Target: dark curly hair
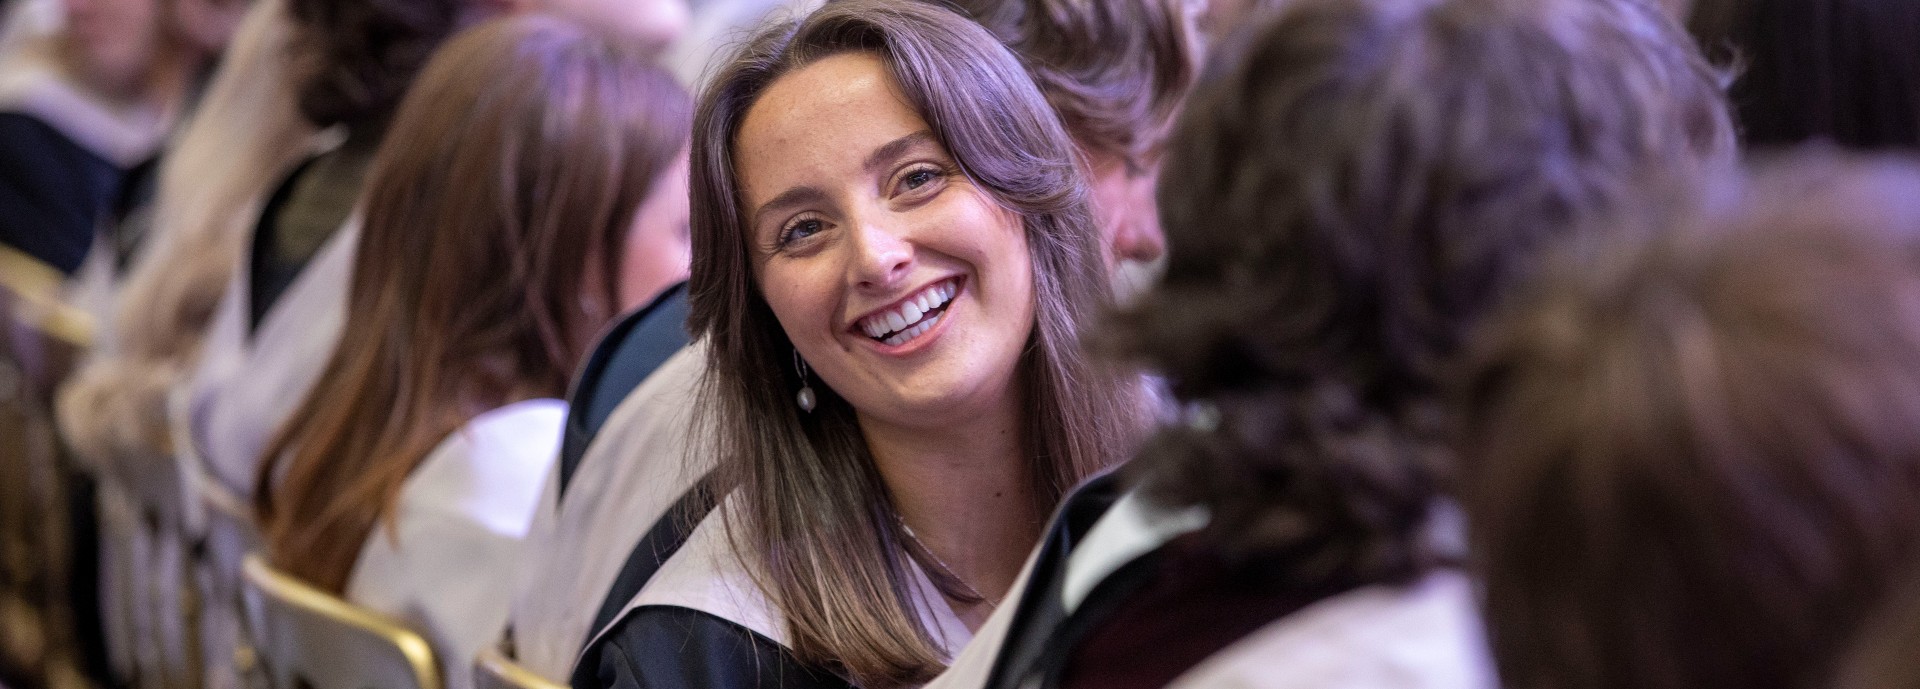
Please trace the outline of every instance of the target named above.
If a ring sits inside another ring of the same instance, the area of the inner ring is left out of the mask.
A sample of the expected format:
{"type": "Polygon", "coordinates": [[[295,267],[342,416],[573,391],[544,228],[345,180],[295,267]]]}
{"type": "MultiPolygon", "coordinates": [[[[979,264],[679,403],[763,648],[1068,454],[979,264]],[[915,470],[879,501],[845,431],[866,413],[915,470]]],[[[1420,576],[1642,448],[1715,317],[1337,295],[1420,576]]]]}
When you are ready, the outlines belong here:
{"type": "Polygon", "coordinates": [[[1080,146],[1110,154],[1141,167],[1151,165],[1168,127],[1193,80],[1195,45],[1179,0],[935,0],[980,23],[1013,50],[1080,146]]]}
{"type": "Polygon", "coordinates": [[[1527,267],[1536,251],[1582,218],[1631,202],[1629,182],[1653,166],[1710,166],[1731,157],[1731,127],[1714,75],[1678,27],[1651,5],[1626,0],[1300,0],[1251,37],[1247,53],[1196,92],[1169,143],[1159,200],[1171,252],[1164,283],[1116,321],[1110,346],[1160,369],[1192,418],[1150,441],[1132,471],[1163,504],[1206,506],[1213,516],[1203,536],[1262,576],[1310,586],[1330,577],[1363,582],[1406,580],[1438,561],[1421,536],[1442,486],[1448,420],[1438,401],[1439,378],[1466,331],[1527,267]]]}
{"type": "Polygon", "coordinates": [[[1538,282],[1488,323],[1461,369],[1457,402],[1461,485],[1489,637],[1503,683],[1529,689],[1695,688],[1796,689],[1831,686],[1829,673],[1920,552],[1920,351],[1920,168],[1907,161],[1815,158],[1792,159],[1710,193],[1653,205],[1673,209],[1612,219],[1597,245],[1550,262],[1538,282]]]}
{"type": "Polygon", "coordinates": [[[287,10],[296,27],[291,49],[298,108],[304,118],[319,127],[383,122],[396,108],[404,92],[438,46],[470,20],[472,0],[289,0],[287,10]]]}

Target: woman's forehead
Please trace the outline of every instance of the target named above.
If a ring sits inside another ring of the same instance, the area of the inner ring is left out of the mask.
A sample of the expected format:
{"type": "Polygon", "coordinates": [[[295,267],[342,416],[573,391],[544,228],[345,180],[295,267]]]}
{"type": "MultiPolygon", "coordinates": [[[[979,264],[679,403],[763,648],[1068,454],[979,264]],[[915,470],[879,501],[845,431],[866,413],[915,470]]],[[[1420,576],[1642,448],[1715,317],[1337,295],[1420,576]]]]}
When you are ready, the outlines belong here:
{"type": "MultiPolygon", "coordinates": [[[[736,141],[735,155],[744,186],[752,187],[754,178],[784,177],[797,174],[854,171],[871,151],[903,136],[930,129],[925,119],[912,107],[894,81],[883,59],[871,53],[857,52],[828,56],[776,79],[745,113],[736,141]]],[[[750,198],[756,191],[771,195],[779,189],[746,189],[750,198]]]]}

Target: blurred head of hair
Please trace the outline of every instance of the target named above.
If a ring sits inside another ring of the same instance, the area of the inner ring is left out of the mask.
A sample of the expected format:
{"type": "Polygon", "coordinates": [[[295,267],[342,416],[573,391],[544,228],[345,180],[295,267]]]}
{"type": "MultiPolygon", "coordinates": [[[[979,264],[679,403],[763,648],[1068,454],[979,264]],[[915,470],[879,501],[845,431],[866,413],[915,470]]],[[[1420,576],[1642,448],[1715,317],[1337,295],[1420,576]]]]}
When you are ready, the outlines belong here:
{"type": "Polygon", "coordinates": [[[1822,140],[1853,149],[1920,149],[1920,50],[1915,50],[1915,36],[1920,36],[1920,4],[1904,0],[1697,0],[1689,25],[1712,58],[1740,68],[1730,88],[1743,140],[1751,146],[1780,146],[1822,140]]]}
{"type": "Polygon", "coordinates": [[[289,51],[299,110],[314,126],[382,127],[421,68],[441,43],[476,17],[485,4],[484,0],[287,0],[288,10],[296,28],[289,51]]]}
{"type": "Polygon", "coordinates": [[[670,75],[650,65],[644,48],[617,35],[547,17],[524,17],[487,23],[454,39],[435,57],[401,107],[369,174],[362,231],[348,297],[346,333],[315,389],[265,452],[256,496],[271,554],[282,568],[332,590],[340,590],[375,522],[388,511],[407,475],[448,434],[477,414],[522,399],[563,396],[569,376],[619,302],[619,268],[628,229],[655,177],[670,169],[686,144],[692,103],[670,75]]]}
{"type": "Polygon", "coordinates": [[[1502,680],[1509,686],[1545,689],[1734,686],[1762,689],[1822,686],[1849,640],[1912,560],[1920,538],[1920,330],[1920,168],[1906,162],[1789,161],[1714,196],[1672,196],[1611,222],[1620,226],[1551,264],[1538,285],[1493,324],[1462,373],[1461,480],[1477,571],[1485,585],[1485,612],[1502,680]]]}
{"type": "Polygon", "coordinates": [[[1623,0],[1301,0],[1290,3],[1192,97],[1169,145],[1159,197],[1171,253],[1163,283],[1115,322],[1113,347],[1162,371],[1175,396],[1197,409],[1196,422],[1169,428],[1151,442],[1133,468],[1160,502],[1209,507],[1213,517],[1203,536],[1247,563],[1250,575],[1310,586],[1329,579],[1372,582],[1410,579],[1437,561],[1422,533],[1447,462],[1439,381],[1467,332],[1532,266],[1541,249],[1573,232],[1578,220],[1635,203],[1632,182],[1658,168],[1697,170],[1725,164],[1732,147],[1729,119],[1712,73],[1678,27],[1651,5],[1623,0]]]}
{"type": "Polygon", "coordinates": [[[1130,165],[1145,167],[1156,162],[1159,146],[1193,78],[1195,44],[1184,0],[941,0],[984,26],[1018,55],[1035,82],[1057,112],[1080,148],[1126,160],[1130,165]]]}

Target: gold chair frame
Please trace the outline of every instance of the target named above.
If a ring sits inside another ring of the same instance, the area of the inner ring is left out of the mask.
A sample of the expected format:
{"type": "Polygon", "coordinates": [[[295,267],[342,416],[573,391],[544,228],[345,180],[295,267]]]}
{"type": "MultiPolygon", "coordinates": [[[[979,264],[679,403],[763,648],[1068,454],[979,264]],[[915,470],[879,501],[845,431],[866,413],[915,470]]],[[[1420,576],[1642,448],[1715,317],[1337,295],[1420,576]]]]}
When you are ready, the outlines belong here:
{"type": "Polygon", "coordinates": [[[299,680],[316,689],[441,689],[441,676],[431,647],[422,636],[393,619],[330,595],[271,567],[258,553],[247,555],[243,564],[246,603],[256,647],[276,689],[295,689],[299,680]]]}
{"type": "Polygon", "coordinates": [[[474,677],[475,689],[567,689],[567,685],[553,682],[516,663],[495,647],[487,647],[480,652],[474,662],[474,677]]]}

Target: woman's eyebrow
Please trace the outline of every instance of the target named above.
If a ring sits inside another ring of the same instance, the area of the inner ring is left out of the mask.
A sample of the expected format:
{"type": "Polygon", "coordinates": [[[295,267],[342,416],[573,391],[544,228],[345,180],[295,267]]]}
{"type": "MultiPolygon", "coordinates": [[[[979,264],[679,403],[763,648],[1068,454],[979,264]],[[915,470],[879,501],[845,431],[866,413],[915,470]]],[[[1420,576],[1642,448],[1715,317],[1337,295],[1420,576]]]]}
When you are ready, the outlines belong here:
{"type": "MultiPolygon", "coordinates": [[[[874,149],[862,163],[862,170],[870,174],[919,145],[936,142],[931,130],[921,130],[893,140],[874,149]]],[[[825,203],[828,195],[818,187],[800,186],[787,189],[759,207],[751,216],[752,226],[760,226],[764,216],[772,212],[796,206],[825,203]]]]}
{"type": "Polygon", "coordinates": [[[934,141],[935,137],[930,130],[920,130],[881,145],[868,155],[862,165],[864,171],[871,174],[891,161],[899,157],[916,146],[934,141]]]}
{"type": "Polygon", "coordinates": [[[827,201],[827,194],[819,188],[811,186],[800,186],[787,189],[758,208],[751,217],[751,226],[756,227],[760,225],[764,216],[772,212],[802,205],[823,204],[827,201]]]}

